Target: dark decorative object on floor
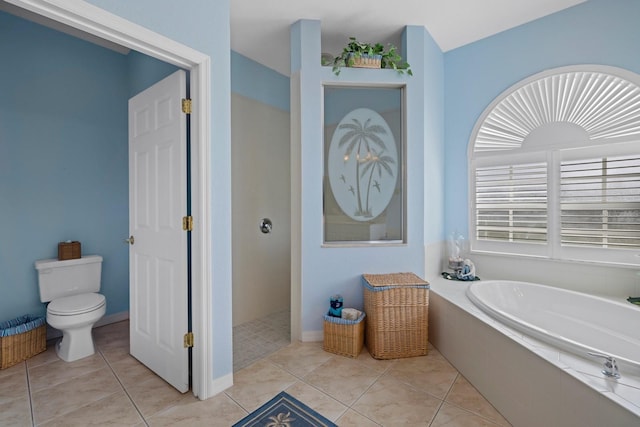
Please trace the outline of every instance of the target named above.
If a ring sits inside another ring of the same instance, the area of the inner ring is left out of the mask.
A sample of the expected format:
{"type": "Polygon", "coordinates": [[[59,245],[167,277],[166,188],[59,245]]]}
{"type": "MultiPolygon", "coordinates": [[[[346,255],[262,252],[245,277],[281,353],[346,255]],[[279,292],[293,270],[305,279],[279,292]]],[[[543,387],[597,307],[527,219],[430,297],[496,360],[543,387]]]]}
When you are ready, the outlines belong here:
{"type": "Polygon", "coordinates": [[[233,425],[233,427],[265,426],[296,427],[336,427],[338,426],[304,404],[291,396],[285,392],[281,392],[269,401],[240,421],[233,425]]]}

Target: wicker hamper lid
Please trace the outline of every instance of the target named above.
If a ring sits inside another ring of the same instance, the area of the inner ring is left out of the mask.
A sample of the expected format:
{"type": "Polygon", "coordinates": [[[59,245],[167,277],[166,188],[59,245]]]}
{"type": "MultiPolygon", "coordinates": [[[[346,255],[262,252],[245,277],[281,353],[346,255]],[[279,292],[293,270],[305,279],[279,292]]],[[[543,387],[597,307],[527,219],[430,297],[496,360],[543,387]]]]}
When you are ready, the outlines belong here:
{"type": "Polygon", "coordinates": [[[363,274],[363,278],[370,286],[375,287],[402,286],[430,285],[429,283],[415,274],[410,272],[406,273],[376,274],[363,274]]]}

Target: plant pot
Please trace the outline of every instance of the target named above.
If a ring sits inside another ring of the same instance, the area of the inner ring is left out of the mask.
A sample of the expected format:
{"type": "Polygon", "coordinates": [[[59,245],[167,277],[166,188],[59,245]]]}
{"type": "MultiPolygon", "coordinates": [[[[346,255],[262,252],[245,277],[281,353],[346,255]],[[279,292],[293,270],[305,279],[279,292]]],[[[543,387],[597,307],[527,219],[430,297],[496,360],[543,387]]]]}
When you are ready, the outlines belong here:
{"type": "Polygon", "coordinates": [[[351,53],[348,58],[347,63],[349,67],[360,68],[381,68],[381,55],[373,55],[363,54],[359,56],[355,56],[351,53]]]}

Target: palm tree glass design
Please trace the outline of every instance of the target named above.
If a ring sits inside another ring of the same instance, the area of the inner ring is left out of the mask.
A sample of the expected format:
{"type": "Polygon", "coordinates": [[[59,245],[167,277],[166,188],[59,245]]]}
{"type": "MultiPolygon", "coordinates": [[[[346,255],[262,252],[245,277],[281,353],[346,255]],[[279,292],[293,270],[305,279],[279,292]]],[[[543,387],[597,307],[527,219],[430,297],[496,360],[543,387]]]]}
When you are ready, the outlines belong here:
{"type": "Polygon", "coordinates": [[[364,89],[325,88],[325,187],[324,192],[325,242],[376,241],[402,240],[403,213],[401,138],[401,88],[370,88],[364,89]],[[326,103],[332,104],[333,99],[340,100],[337,111],[328,112],[326,103]],[[386,101],[384,96],[371,96],[368,90],[377,95],[391,94],[390,99],[386,101]],[[350,96],[342,96],[345,90],[356,96],[357,102],[350,96]],[[375,100],[375,105],[367,106],[367,99],[375,100]],[[347,106],[355,108],[344,111],[347,106]]]}
{"type": "Polygon", "coordinates": [[[396,145],[388,124],[380,114],[368,108],[359,108],[348,113],[339,123],[333,135],[329,150],[328,165],[330,186],[334,197],[344,214],[357,221],[368,221],[377,217],[385,210],[394,192],[397,176],[398,166],[396,145]]]}

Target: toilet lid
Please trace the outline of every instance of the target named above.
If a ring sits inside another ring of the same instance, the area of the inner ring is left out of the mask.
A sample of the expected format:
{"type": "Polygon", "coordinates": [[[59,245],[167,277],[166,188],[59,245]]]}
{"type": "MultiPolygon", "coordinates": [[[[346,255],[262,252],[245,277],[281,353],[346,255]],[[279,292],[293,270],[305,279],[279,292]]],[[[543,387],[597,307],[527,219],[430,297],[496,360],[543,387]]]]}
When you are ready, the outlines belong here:
{"type": "Polygon", "coordinates": [[[96,293],[85,293],[82,294],[58,298],[50,302],[47,308],[47,312],[50,314],[59,315],[74,315],[81,314],[96,310],[105,305],[106,301],[105,297],[103,295],[96,293]]]}

